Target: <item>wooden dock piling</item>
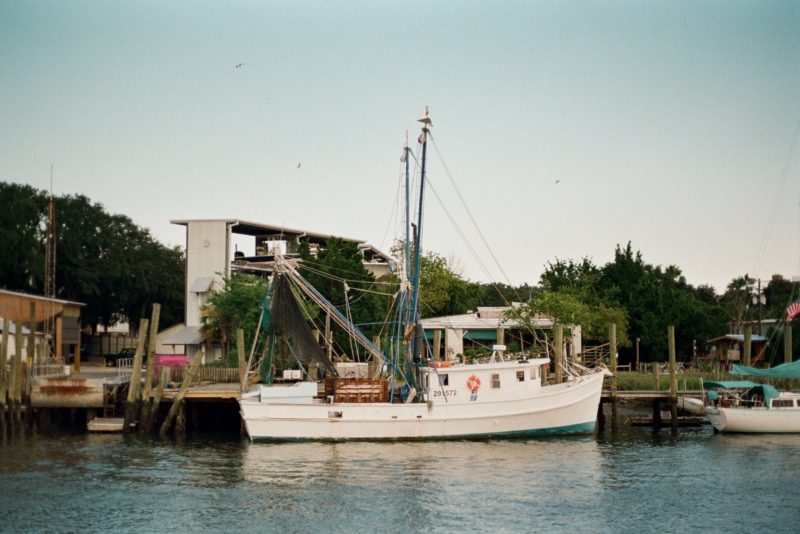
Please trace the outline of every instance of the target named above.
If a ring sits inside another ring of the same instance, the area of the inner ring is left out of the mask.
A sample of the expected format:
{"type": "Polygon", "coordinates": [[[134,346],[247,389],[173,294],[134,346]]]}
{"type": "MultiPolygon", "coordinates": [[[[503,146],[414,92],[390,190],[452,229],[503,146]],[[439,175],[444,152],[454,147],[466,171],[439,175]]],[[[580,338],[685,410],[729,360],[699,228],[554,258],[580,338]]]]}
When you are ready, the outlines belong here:
{"type": "Polygon", "coordinates": [[[143,398],[139,419],[140,423],[139,428],[139,434],[143,435],[149,432],[148,424],[151,418],[150,415],[153,408],[152,389],[154,366],[154,357],[157,340],[158,327],[160,315],[160,304],[154,302],[150,322],[150,329],[148,337],[145,380],[142,398],[143,398]]]}
{"type": "Polygon", "coordinates": [[[559,324],[555,324],[553,328],[554,332],[554,338],[553,342],[554,350],[555,374],[555,379],[556,383],[563,383],[563,368],[564,364],[563,357],[563,325],[559,324]]]}
{"type": "Polygon", "coordinates": [[[675,327],[671,325],[667,327],[669,354],[670,388],[670,403],[671,425],[673,433],[677,431],[678,426],[677,409],[677,395],[678,387],[677,383],[676,360],[675,333],[675,327]]]}
{"type": "Polygon", "coordinates": [[[147,319],[142,319],[139,326],[139,332],[136,350],[134,356],[132,369],[125,411],[123,433],[129,433],[131,425],[134,424],[139,413],[138,405],[141,399],[140,391],[141,381],[141,369],[149,320],[147,319]]]}
{"type": "MultiPolygon", "coordinates": [[[[173,401],[173,403],[160,429],[159,434],[162,438],[166,436],[179,413],[184,400],[185,395],[189,388],[205,355],[205,345],[203,345],[201,350],[196,352],[186,373],[177,396],[173,401]]],[[[176,433],[178,429],[176,424],[176,433]]]]}
{"type": "Polygon", "coordinates": [[[617,390],[617,374],[618,370],[617,353],[616,324],[611,322],[609,325],[609,340],[610,362],[612,374],[611,379],[611,422],[612,432],[616,432],[618,428],[617,407],[618,409],[617,390]]]}

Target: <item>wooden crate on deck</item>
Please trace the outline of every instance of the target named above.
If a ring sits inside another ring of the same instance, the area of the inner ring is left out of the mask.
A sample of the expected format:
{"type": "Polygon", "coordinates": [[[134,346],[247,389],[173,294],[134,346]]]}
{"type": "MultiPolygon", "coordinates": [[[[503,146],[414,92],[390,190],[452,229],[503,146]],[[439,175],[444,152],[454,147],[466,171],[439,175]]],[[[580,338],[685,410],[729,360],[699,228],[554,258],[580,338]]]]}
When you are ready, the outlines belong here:
{"type": "Polygon", "coordinates": [[[388,402],[388,388],[389,384],[387,380],[353,379],[326,379],[326,393],[327,395],[332,385],[334,402],[339,403],[367,403],[388,402]]]}

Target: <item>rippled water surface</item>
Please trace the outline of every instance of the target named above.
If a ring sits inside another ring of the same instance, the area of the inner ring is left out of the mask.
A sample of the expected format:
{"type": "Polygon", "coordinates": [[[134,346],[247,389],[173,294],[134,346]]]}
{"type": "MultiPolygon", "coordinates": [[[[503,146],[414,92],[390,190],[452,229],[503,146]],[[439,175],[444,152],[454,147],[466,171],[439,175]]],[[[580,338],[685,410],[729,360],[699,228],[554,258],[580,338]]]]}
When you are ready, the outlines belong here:
{"type": "Polygon", "coordinates": [[[796,533],[800,519],[800,436],[722,436],[705,429],[683,430],[673,438],[668,430],[625,430],[616,436],[514,441],[404,443],[254,444],[236,439],[195,437],[182,442],[163,442],[118,436],[59,433],[10,438],[0,444],[0,531],[86,532],[91,531],[180,532],[553,532],[582,530],[586,532],[752,532],[766,530],[796,533]]]}

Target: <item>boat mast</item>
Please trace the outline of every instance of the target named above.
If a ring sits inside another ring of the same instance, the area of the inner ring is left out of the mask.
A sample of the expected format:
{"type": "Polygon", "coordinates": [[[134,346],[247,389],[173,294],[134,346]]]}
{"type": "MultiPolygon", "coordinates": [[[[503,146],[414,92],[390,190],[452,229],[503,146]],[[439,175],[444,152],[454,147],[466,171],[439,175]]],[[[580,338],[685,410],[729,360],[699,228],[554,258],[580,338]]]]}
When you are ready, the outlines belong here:
{"type": "Polygon", "coordinates": [[[418,309],[419,297],[420,267],[424,196],[426,173],[426,161],[427,139],[432,122],[429,116],[429,111],[427,105],[423,117],[417,121],[422,122],[423,126],[418,140],[422,145],[419,200],[418,205],[417,222],[416,233],[414,241],[414,276],[412,289],[413,295],[411,306],[412,323],[408,326],[415,329],[415,337],[412,349],[414,359],[418,356],[416,345],[419,341],[417,338],[417,332],[420,320],[419,307],[418,309]]]}

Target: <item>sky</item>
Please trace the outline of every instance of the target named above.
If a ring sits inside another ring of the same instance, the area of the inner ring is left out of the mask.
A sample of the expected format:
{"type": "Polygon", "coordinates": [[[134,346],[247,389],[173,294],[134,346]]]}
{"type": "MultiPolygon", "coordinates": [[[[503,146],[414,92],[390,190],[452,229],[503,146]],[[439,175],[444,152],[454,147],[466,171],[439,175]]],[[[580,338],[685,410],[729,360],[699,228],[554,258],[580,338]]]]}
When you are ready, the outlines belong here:
{"type": "Polygon", "coordinates": [[[0,180],[49,189],[51,164],[55,194],[84,194],[114,213],[125,213],[167,245],[184,244],[184,227],[170,224],[171,219],[235,218],[361,239],[387,251],[401,232],[396,203],[406,131],[416,152],[421,112],[428,105],[433,122],[422,246],[449,259],[468,280],[536,284],[548,261],[589,258],[600,267],[613,259],[615,246],[630,242],[648,264],[679,266],[691,285],[711,284],[719,290],[743,273],[767,280],[773,274],[800,276],[800,2],[506,1],[502,2],[264,1],[0,1],[0,180]]]}

